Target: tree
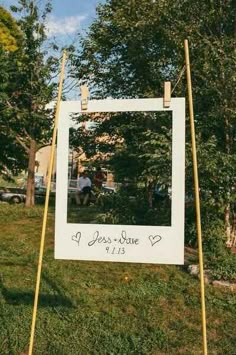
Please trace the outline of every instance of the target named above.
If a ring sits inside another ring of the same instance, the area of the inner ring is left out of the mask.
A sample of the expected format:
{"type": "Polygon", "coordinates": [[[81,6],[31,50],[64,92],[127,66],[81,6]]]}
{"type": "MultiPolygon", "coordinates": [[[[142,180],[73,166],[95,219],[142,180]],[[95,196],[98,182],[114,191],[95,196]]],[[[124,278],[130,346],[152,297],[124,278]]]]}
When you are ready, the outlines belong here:
{"type": "Polygon", "coordinates": [[[1,127],[0,134],[0,172],[5,177],[9,177],[12,172],[16,173],[19,169],[26,168],[25,163],[26,156],[21,146],[17,146],[14,137],[10,136],[8,132],[5,129],[4,125],[2,125],[4,121],[8,120],[9,116],[8,105],[11,95],[8,89],[9,87],[9,74],[11,70],[15,70],[12,65],[14,54],[20,47],[22,40],[22,34],[16,22],[9,12],[2,7],[0,7],[0,81],[0,102],[1,118],[0,123],[1,127]]]}
{"type": "MultiPolygon", "coordinates": [[[[236,33],[235,2],[231,0],[207,1],[198,1],[188,0],[184,2],[174,1],[133,0],[127,1],[123,0],[119,1],[109,0],[104,5],[100,5],[97,10],[98,17],[91,26],[86,37],[81,40],[81,49],[74,64],[77,69],[77,77],[87,83],[93,90],[93,97],[155,97],[162,96],[163,81],[170,80],[175,83],[184,64],[183,42],[185,38],[189,39],[191,51],[193,86],[198,152],[200,183],[205,209],[204,217],[208,222],[213,219],[221,218],[224,222],[230,245],[235,237],[232,232],[235,231],[232,205],[234,198],[236,156],[234,148],[235,142],[235,113],[234,109],[235,71],[235,37],[236,33]]],[[[190,158],[186,161],[187,183],[187,191],[191,189],[192,183],[192,163],[190,158]]],[[[175,90],[174,95],[181,96],[186,96],[186,84],[183,76],[175,90]]],[[[190,157],[189,134],[187,140],[187,157],[190,157]]],[[[130,145],[136,146],[136,140],[134,136],[130,145]]]]}
{"type": "Polygon", "coordinates": [[[38,148],[49,141],[49,135],[52,124],[50,113],[45,110],[45,106],[53,98],[54,84],[49,82],[56,67],[56,63],[53,57],[46,57],[47,53],[43,47],[46,41],[45,22],[46,17],[51,10],[50,2],[47,3],[43,12],[41,13],[36,3],[30,0],[19,0],[17,6],[11,6],[12,11],[20,15],[17,23],[21,31],[23,37],[21,45],[11,56],[11,63],[7,72],[5,92],[8,98],[5,102],[6,109],[4,117],[1,120],[1,124],[8,138],[15,142],[16,147],[19,146],[24,150],[24,154],[28,156],[28,168],[27,189],[26,206],[34,206],[34,184],[35,156],[38,148]]]}
{"type": "Polygon", "coordinates": [[[0,40],[1,46],[4,50],[5,51],[9,52],[13,52],[17,50],[20,44],[22,37],[19,27],[18,27],[16,22],[9,12],[5,10],[1,5],[0,7],[0,40]]]}

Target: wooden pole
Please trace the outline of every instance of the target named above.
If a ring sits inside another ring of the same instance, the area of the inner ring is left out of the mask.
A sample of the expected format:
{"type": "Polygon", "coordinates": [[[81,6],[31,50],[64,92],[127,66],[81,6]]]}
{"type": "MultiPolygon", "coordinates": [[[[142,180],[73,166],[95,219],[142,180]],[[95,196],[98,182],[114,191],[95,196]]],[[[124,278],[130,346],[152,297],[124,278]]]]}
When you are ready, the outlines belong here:
{"type": "Polygon", "coordinates": [[[188,97],[189,106],[190,122],[191,133],[192,147],[193,167],[194,177],[195,203],[196,207],[196,219],[197,231],[198,243],[199,263],[200,275],[201,297],[202,321],[203,348],[203,354],[207,355],[207,346],[206,323],[205,298],[204,270],[203,256],[202,245],[201,218],[200,207],[199,190],[198,173],[197,158],[195,136],[194,116],[193,105],[192,90],[191,75],[189,53],[188,40],[185,40],[184,43],[185,52],[186,68],[187,77],[188,97]]]}
{"type": "Polygon", "coordinates": [[[60,76],[58,93],[56,109],[55,116],[54,127],[51,147],[49,168],[48,175],[45,203],[43,220],[41,237],[40,248],[38,263],[37,275],[35,292],[33,312],[32,319],[30,341],[29,350],[28,355],[32,355],[34,340],[35,329],[37,312],[39,292],[40,283],[43,257],[45,240],[46,229],[46,225],[48,212],[49,199],[51,183],[51,179],[53,167],[55,150],[56,140],[60,108],[60,105],[62,94],[64,76],[66,57],[66,53],[64,50],[62,61],[61,72],[60,76]]]}

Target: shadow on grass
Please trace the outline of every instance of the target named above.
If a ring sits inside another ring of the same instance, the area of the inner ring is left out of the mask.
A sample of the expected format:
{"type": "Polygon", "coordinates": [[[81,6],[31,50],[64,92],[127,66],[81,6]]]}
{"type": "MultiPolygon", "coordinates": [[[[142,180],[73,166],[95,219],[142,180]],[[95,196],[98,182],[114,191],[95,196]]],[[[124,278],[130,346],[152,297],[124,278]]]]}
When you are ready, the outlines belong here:
{"type": "MultiPolygon", "coordinates": [[[[58,288],[54,282],[48,278],[46,279],[49,280],[54,292],[56,291],[56,294],[39,294],[39,300],[38,307],[65,307],[74,308],[75,306],[74,302],[68,297],[62,294],[61,290],[58,288]]],[[[3,297],[6,303],[13,305],[29,305],[33,306],[35,293],[32,291],[22,291],[18,289],[7,289],[4,285],[2,280],[0,278],[0,289],[3,297]]]]}
{"type": "Polygon", "coordinates": [[[8,318],[4,316],[4,309],[2,304],[0,303],[1,321],[1,326],[4,327],[4,328],[6,332],[6,339],[8,340],[5,340],[5,348],[6,348],[9,355],[13,355],[14,353],[14,345],[12,339],[12,333],[9,329],[9,322],[8,318]]]}
{"type": "Polygon", "coordinates": [[[0,264],[1,266],[5,266],[7,267],[11,266],[16,267],[22,267],[20,266],[26,267],[28,266],[28,262],[24,260],[15,262],[14,260],[10,260],[6,261],[1,261],[0,264]]]}

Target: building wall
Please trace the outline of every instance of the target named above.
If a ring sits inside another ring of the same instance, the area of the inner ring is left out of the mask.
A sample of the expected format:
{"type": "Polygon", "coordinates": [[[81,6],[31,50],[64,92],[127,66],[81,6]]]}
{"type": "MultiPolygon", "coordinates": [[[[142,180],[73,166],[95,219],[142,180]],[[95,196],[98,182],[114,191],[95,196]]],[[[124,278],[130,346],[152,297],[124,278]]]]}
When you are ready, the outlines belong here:
{"type": "MultiPolygon", "coordinates": [[[[49,145],[50,146],[46,146],[38,150],[36,154],[36,158],[37,164],[35,173],[38,175],[42,175],[44,178],[44,183],[46,183],[47,179],[48,172],[49,168],[51,151],[51,146],[49,145]]],[[[54,164],[52,174],[54,175],[56,172],[56,151],[55,153],[54,164]]]]}

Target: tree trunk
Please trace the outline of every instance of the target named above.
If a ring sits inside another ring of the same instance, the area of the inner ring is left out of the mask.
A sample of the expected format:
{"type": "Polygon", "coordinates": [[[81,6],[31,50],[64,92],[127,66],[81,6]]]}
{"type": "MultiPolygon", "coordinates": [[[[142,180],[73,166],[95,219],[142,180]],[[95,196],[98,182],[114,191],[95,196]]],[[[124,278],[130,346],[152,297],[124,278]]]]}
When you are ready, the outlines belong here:
{"type": "Polygon", "coordinates": [[[33,139],[31,139],[30,144],[29,153],[28,172],[27,182],[26,201],[26,207],[33,207],[35,203],[35,168],[36,148],[36,141],[33,139]]]}
{"type": "Polygon", "coordinates": [[[234,208],[233,219],[232,227],[231,236],[231,247],[235,249],[236,247],[236,212],[234,208]]]}
{"type": "Polygon", "coordinates": [[[230,204],[228,203],[225,208],[224,214],[225,230],[227,238],[226,244],[229,248],[231,245],[231,232],[230,215],[230,204]]]}
{"type": "MultiPolygon", "coordinates": [[[[229,200],[226,204],[224,213],[225,231],[227,239],[226,244],[227,247],[231,247],[232,242],[231,239],[231,233],[232,229],[231,222],[231,206],[229,200]]],[[[225,128],[225,143],[226,153],[229,155],[231,151],[231,137],[230,133],[231,128],[230,125],[229,120],[226,116],[224,120],[225,128]]],[[[231,197],[230,194],[231,194],[231,190],[229,187],[228,192],[228,196],[231,197]]]]}

